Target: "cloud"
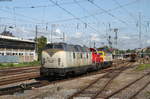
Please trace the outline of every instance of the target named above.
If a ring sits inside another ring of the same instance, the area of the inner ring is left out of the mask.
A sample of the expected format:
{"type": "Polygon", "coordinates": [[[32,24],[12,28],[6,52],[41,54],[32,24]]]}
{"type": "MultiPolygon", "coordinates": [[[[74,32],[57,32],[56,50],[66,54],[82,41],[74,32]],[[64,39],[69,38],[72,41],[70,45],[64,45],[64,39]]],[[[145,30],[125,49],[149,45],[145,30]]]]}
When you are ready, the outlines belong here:
{"type": "Polygon", "coordinates": [[[145,41],[149,44],[150,44],[150,40],[145,41]]]}
{"type": "Polygon", "coordinates": [[[120,39],[130,39],[130,37],[128,36],[121,36],[120,39]]]}
{"type": "Polygon", "coordinates": [[[61,32],[61,30],[60,29],[56,29],[55,32],[60,34],[61,32]]]}
{"type": "Polygon", "coordinates": [[[10,29],[10,32],[21,33],[28,33],[30,32],[24,29],[25,28],[16,27],[12,29],[10,29]]]}
{"type": "Polygon", "coordinates": [[[83,32],[76,32],[75,34],[75,38],[81,38],[83,34],[83,32]]]}
{"type": "Polygon", "coordinates": [[[33,38],[35,36],[35,32],[34,32],[30,30],[28,30],[23,27],[15,27],[12,29],[8,29],[9,31],[13,33],[13,35],[27,39],[29,38],[33,38]]]}
{"type": "Polygon", "coordinates": [[[96,42],[100,41],[99,35],[97,34],[92,34],[91,37],[91,41],[98,41],[96,42]]]}

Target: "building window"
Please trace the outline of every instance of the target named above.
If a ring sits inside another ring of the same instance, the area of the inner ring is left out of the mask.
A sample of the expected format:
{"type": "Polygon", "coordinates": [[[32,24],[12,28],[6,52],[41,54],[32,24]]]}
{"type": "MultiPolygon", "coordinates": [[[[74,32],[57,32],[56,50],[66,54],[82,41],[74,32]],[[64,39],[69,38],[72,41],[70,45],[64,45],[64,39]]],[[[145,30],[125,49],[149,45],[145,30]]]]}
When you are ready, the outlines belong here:
{"type": "Polygon", "coordinates": [[[6,53],[6,55],[10,55],[10,53],[6,53]]]}
{"type": "Polygon", "coordinates": [[[82,59],[82,52],[80,55],[82,59]]]}
{"type": "Polygon", "coordinates": [[[33,53],[30,53],[30,55],[33,55],[33,53]]]}
{"type": "Polygon", "coordinates": [[[4,53],[0,53],[1,56],[4,56],[4,53]]]}
{"type": "Polygon", "coordinates": [[[87,60],[88,58],[88,52],[87,54],[87,60]]]}
{"type": "Polygon", "coordinates": [[[13,57],[15,54],[16,53],[13,53],[13,57]]]}
{"type": "Polygon", "coordinates": [[[75,53],[73,53],[73,57],[75,60],[75,53]]]}

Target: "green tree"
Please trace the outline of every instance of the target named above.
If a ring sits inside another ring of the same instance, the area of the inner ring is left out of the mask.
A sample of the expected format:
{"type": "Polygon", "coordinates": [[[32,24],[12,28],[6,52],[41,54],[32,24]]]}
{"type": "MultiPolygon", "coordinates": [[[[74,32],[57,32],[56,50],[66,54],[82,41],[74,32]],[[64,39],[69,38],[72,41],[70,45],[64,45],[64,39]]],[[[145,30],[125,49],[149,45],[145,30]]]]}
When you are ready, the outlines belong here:
{"type": "Polygon", "coordinates": [[[47,38],[43,36],[42,36],[38,38],[37,41],[38,54],[38,60],[41,60],[41,57],[42,51],[46,45],[47,43],[47,38]]]}

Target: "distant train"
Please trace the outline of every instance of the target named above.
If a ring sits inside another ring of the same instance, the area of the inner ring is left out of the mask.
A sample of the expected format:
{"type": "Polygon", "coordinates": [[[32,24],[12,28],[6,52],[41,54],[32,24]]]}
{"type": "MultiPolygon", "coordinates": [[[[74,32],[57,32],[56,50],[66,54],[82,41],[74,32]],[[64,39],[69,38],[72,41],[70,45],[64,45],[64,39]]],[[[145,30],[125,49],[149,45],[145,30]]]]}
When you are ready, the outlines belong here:
{"type": "Polygon", "coordinates": [[[42,76],[63,76],[72,75],[81,74],[92,71],[97,70],[98,70],[107,66],[111,66],[112,62],[112,55],[110,54],[106,54],[106,53],[101,51],[101,52],[96,51],[94,48],[81,47],[80,45],[72,45],[64,43],[50,43],[52,44],[47,44],[46,48],[43,50],[42,54],[42,58],[40,72],[42,76]]]}
{"type": "Polygon", "coordinates": [[[135,53],[127,53],[129,54],[125,54],[124,57],[125,58],[130,62],[136,62],[138,58],[138,55],[135,53]]]}
{"type": "Polygon", "coordinates": [[[131,53],[129,56],[129,61],[132,62],[136,62],[137,60],[137,54],[135,53],[131,53]]]}

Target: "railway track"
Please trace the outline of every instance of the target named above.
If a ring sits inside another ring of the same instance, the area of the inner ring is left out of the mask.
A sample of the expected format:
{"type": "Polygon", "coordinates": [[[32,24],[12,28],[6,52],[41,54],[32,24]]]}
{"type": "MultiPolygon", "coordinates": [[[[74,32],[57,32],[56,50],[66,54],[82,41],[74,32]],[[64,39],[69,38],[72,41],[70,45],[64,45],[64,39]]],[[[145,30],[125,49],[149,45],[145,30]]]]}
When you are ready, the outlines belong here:
{"type": "Polygon", "coordinates": [[[123,97],[126,95],[126,99],[127,98],[128,99],[135,99],[136,96],[150,84],[150,80],[149,80],[145,82],[144,81],[144,85],[140,85],[142,86],[137,90],[135,92],[129,91],[127,92],[131,92],[130,95],[127,95],[126,94],[128,94],[126,93],[128,89],[129,90],[130,90],[134,88],[135,90],[135,85],[139,83],[139,82],[143,82],[143,79],[147,77],[148,79],[150,76],[150,72],[147,73],[133,81],[124,86],[118,90],[114,91],[114,92],[107,96],[103,97],[105,99],[114,98],[112,97],[116,98],[115,97],[119,98],[117,97],[122,98],[123,97]]]}
{"type": "Polygon", "coordinates": [[[40,77],[40,73],[39,68],[41,67],[36,66],[34,67],[23,67],[17,68],[3,69],[0,70],[0,86],[9,84],[18,82],[27,80],[35,78],[40,77]]]}
{"type": "MultiPolygon", "coordinates": [[[[24,88],[25,85],[26,87],[26,84],[18,85],[15,84],[18,83],[25,81],[29,81],[28,80],[40,77],[40,69],[39,71],[40,67],[38,66],[28,66],[26,67],[10,68],[4,69],[0,69],[0,87],[1,85],[0,90],[0,95],[5,94],[7,92],[11,93],[11,92],[19,90],[22,88],[24,88]],[[10,87],[2,87],[5,86],[9,86],[10,84],[10,87]]],[[[33,82],[35,83],[29,83],[32,85],[36,85],[40,83],[38,82],[33,82]]]]}
{"type": "Polygon", "coordinates": [[[39,81],[28,83],[22,83],[22,84],[9,87],[7,87],[0,89],[0,95],[4,95],[13,94],[16,92],[23,92],[25,90],[31,90],[32,88],[36,88],[48,85],[51,83],[47,81],[42,80],[44,81],[39,81]]]}
{"type": "Polygon", "coordinates": [[[125,66],[127,67],[123,67],[115,69],[110,72],[108,72],[104,75],[99,77],[99,78],[96,79],[86,87],[82,89],[76,93],[74,94],[70,97],[68,98],[71,99],[72,99],[76,97],[90,97],[90,99],[95,99],[98,95],[102,93],[103,89],[104,91],[106,87],[118,76],[125,70],[133,67],[129,67],[125,66]]]}
{"type": "Polygon", "coordinates": [[[1,78],[0,79],[0,86],[9,84],[18,82],[27,80],[35,78],[40,77],[40,73],[38,72],[31,72],[29,73],[25,73],[14,75],[9,76],[5,76],[1,78]]]}
{"type": "MultiPolygon", "coordinates": [[[[108,89],[109,86],[113,81],[116,77],[120,75],[120,73],[129,68],[133,68],[131,67],[125,67],[123,68],[118,69],[120,70],[114,69],[114,71],[109,72],[106,74],[96,79],[86,87],[75,93],[71,96],[70,95],[69,99],[80,98],[97,99],[111,99],[115,98],[124,99],[125,96],[126,98],[127,99],[135,99],[136,96],[150,84],[150,80],[148,80],[135,91],[132,91],[134,92],[130,94],[132,95],[127,96],[126,94],[132,90],[130,89],[134,89],[136,88],[132,86],[140,86],[136,84],[138,84],[138,83],[143,81],[144,77],[145,79],[149,79],[150,73],[150,72],[147,73],[142,76],[131,82],[119,89],[114,91],[115,92],[111,92],[111,94],[106,93],[105,90],[108,89]],[[124,92],[122,95],[121,92],[124,92]],[[101,79],[106,79],[104,80],[101,79]],[[108,78],[110,79],[107,79],[108,78]]],[[[132,64],[127,64],[130,65],[132,64]]]]}
{"type": "MultiPolygon", "coordinates": [[[[0,95],[9,94],[15,93],[16,92],[20,90],[32,89],[33,87],[37,88],[43,86],[49,85],[50,84],[57,83],[65,81],[73,80],[81,77],[91,76],[93,75],[105,73],[114,71],[115,69],[116,71],[123,66],[125,68],[127,68],[129,64],[130,65],[132,64],[128,62],[124,62],[124,64],[119,63],[119,64],[116,65],[118,66],[115,66],[116,64],[109,68],[104,69],[99,71],[89,73],[85,75],[83,75],[76,77],[64,79],[65,78],[61,79],[58,79],[60,78],[53,80],[50,81],[46,80],[39,80],[35,82],[26,84],[23,84],[23,86],[21,85],[13,86],[0,89],[0,95]]],[[[21,71],[25,73],[21,73],[19,70],[15,69],[11,69],[14,71],[18,71],[20,72],[15,74],[17,75],[8,75],[4,77],[0,77],[0,86],[3,85],[11,84],[14,83],[22,81],[24,81],[35,78],[40,77],[40,75],[39,71],[33,71],[39,68],[35,67],[37,68],[33,68],[34,69],[32,72],[31,68],[32,69],[32,67],[28,67],[30,68],[30,72],[24,72],[24,71],[28,71],[28,69],[26,68],[21,68],[19,69],[23,70],[23,71],[21,71]]],[[[10,71],[12,70],[8,70],[6,71],[10,71]]],[[[115,75],[117,75],[116,73],[115,75]]]]}
{"type": "Polygon", "coordinates": [[[12,68],[0,69],[0,77],[11,75],[19,74],[24,73],[26,73],[31,72],[36,71],[34,72],[39,71],[40,66],[28,66],[24,67],[20,67],[12,68]]]}
{"type": "MultiPolygon", "coordinates": [[[[24,90],[29,89],[33,87],[37,87],[35,88],[39,87],[55,83],[57,83],[65,81],[72,80],[82,77],[90,76],[93,75],[100,74],[113,71],[114,69],[118,69],[119,67],[119,66],[116,68],[117,67],[113,68],[112,67],[104,69],[99,71],[93,72],[83,75],[76,77],[64,79],[60,79],[60,78],[50,81],[46,80],[47,81],[43,80],[45,81],[42,80],[35,82],[27,84],[24,85],[29,87],[23,88],[22,89],[22,85],[13,86],[0,89],[0,95],[9,94],[16,92],[20,90],[24,90]]],[[[8,75],[4,77],[0,77],[0,86],[3,85],[5,85],[17,82],[28,80],[33,78],[40,77],[40,75],[39,71],[33,72],[33,71],[31,72],[24,73],[20,73],[20,70],[18,75],[18,73],[15,75],[8,76],[10,75],[8,75]]],[[[26,68],[19,68],[22,70],[29,70],[26,68]]],[[[16,69],[11,69],[15,71],[19,71],[16,69]]],[[[28,67],[30,68],[30,71],[31,71],[32,67],[28,67]]],[[[126,63],[123,65],[127,64],[126,65],[130,63],[126,63]]],[[[7,70],[7,71],[11,71],[11,70],[7,70]]],[[[117,64],[120,65],[122,64],[117,64]]],[[[38,69],[37,66],[36,68],[38,69]]]]}

